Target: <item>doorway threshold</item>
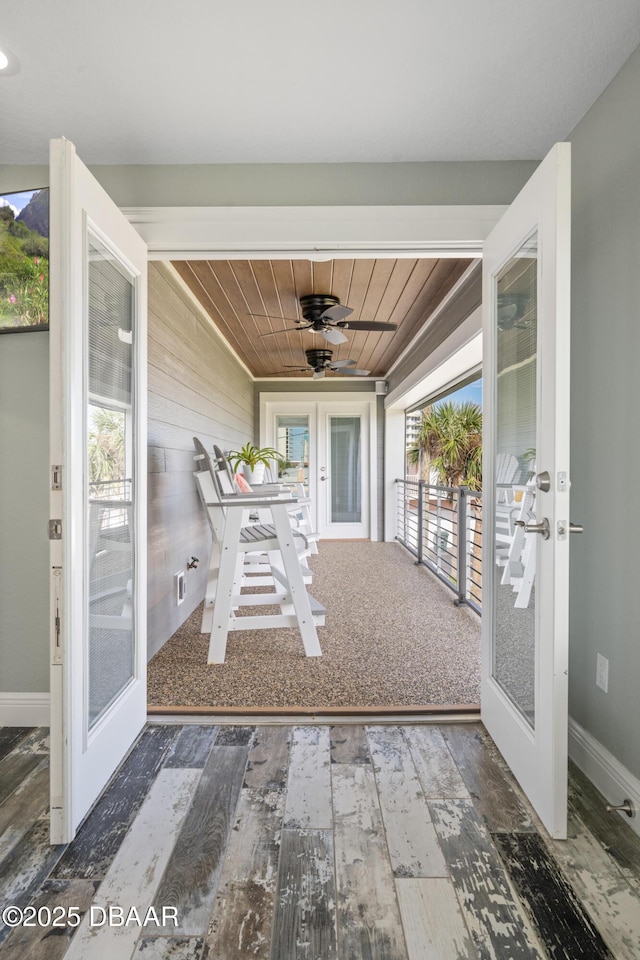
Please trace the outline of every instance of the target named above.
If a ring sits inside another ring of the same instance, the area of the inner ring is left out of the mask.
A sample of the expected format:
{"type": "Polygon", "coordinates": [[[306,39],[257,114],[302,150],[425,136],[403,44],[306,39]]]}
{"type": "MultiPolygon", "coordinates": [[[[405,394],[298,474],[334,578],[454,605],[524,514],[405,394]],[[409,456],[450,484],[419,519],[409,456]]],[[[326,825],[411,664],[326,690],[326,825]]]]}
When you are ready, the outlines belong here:
{"type": "Polygon", "coordinates": [[[426,704],[413,706],[311,707],[202,707],[149,705],[146,722],[153,724],[160,723],[243,724],[306,724],[310,723],[371,724],[415,723],[474,722],[480,719],[480,704],[426,704]]]}

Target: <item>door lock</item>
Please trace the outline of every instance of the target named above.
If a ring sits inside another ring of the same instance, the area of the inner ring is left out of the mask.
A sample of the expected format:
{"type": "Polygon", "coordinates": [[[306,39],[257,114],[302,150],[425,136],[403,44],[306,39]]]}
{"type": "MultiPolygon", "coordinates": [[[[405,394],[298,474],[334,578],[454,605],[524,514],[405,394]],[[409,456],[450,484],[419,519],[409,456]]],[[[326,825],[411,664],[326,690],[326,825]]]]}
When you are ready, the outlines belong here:
{"type": "Polygon", "coordinates": [[[550,537],[550,525],[547,518],[543,518],[539,523],[528,523],[523,520],[516,520],[515,525],[524,528],[525,533],[533,533],[540,534],[544,540],[548,540],[550,537]]]}
{"type": "Polygon", "coordinates": [[[537,489],[543,492],[548,492],[551,487],[551,480],[550,475],[548,471],[544,471],[537,474],[535,480],[537,489]]]}

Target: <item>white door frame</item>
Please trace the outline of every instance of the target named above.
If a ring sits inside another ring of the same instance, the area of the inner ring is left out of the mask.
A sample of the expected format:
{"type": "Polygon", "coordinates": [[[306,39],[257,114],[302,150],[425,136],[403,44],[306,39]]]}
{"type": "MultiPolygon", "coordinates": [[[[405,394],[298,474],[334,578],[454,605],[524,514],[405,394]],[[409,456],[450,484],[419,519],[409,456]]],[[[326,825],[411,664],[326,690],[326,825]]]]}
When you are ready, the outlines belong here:
{"type": "MultiPolygon", "coordinates": [[[[275,446],[275,419],[277,415],[292,413],[309,416],[310,433],[312,438],[309,469],[309,491],[313,506],[313,522],[318,530],[318,499],[320,495],[318,472],[320,464],[316,462],[320,438],[320,431],[324,429],[324,414],[327,408],[334,405],[337,415],[350,411],[367,414],[369,451],[375,450],[377,426],[377,412],[376,395],[372,392],[359,392],[297,391],[289,393],[260,392],[260,445],[275,446]]],[[[378,540],[377,508],[378,504],[376,471],[368,469],[368,512],[369,535],[371,540],[378,540]]]]}
{"type": "Polygon", "coordinates": [[[313,260],[351,258],[480,257],[484,240],[509,205],[392,205],[386,206],[267,207],[123,207],[122,211],[146,242],[150,260],[287,259],[298,257],[313,260]]]}
{"type": "MultiPolygon", "coordinates": [[[[509,205],[418,205],[296,207],[123,207],[122,211],[146,242],[150,260],[223,259],[286,259],[298,257],[319,261],[344,258],[482,257],[483,242],[509,205]]],[[[402,460],[404,414],[396,405],[385,410],[385,539],[395,539],[395,508],[394,484],[399,450],[402,460]]],[[[186,293],[195,300],[185,284],[180,284],[186,293]]],[[[261,409],[259,421],[264,422],[264,413],[261,409]]],[[[232,347],[228,345],[235,357],[242,363],[232,347]]],[[[301,401],[310,394],[299,394],[301,401]]]]}

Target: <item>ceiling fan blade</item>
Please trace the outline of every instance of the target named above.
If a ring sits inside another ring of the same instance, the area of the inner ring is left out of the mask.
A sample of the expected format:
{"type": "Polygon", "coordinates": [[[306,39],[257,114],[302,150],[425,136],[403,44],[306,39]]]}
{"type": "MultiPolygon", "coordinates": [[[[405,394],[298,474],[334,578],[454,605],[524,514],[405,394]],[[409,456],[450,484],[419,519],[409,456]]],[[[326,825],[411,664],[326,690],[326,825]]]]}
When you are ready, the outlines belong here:
{"type": "Polygon", "coordinates": [[[268,315],[248,313],[247,316],[263,318],[276,319],[288,321],[297,323],[301,322],[301,318],[291,318],[280,316],[272,315],[268,315]]]}
{"type": "MultiPolygon", "coordinates": [[[[335,371],[341,375],[364,376],[368,376],[371,372],[369,370],[359,369],[339,368],[335,371]]],[[[329,368],[333,370],[333,365],[329,368]]]]}
{"type": "Polygon", "coordinates": [[[299,331],[302,330],[309,329],[311,325],[306,325],[304,326],[299,326],[291,328],[284,328],[281,330],[271,331],[267,333],[260,335],[260,338],[281,334],[285,332],[299,331]]]}
{"type": "Polygon", "coordinates": [[[310,369],[308,366],[302,367],[303,366],[284,365],[284,369],[300,371],[307,371],[310,369]]]}
{"type": "Polygon", "coordinates": [[[323,379],[325,376],[325,370],[321,370],[317,371],[314,371],[312,379],[316,380],[319,379],[323,379]]]}
{"type": "Polygon", "coordinates": [[[397,330],[398,325],[394,323],[379,322],[373,321],[354,321],[344,325],[346,329],[373,331],[379,331],[383,332],[388,331],[393,331],[397,330]]]}
{"type": "Polygon", "coordinates": [[[344,359],[340,360],[332,361],[331,366],[334,368],[341,368],[346,367],[355,366],[356,361],[352,359],[344,359]]]}
{"type": "Polygon", "coordinates": [[[339,344],[347,341],[348,338],[342,333],[340,331],[333,328],[327,328],[320,331],[323,337],[329,342],[333,344],[339,344]]]}
{"type": "Polygon", "coordinates": [[[336,304],[336,305],[328,308],[322,312],[321,319],[335,322],[343,319],[353,313],[353,309],[344,305],[336,304]]]}

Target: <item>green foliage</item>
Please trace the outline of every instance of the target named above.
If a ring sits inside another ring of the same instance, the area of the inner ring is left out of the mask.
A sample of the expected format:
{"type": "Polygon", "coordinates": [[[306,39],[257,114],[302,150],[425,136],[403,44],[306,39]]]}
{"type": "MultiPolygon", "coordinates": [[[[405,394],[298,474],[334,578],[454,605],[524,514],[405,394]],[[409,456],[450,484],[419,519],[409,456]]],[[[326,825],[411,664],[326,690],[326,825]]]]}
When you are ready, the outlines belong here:
{"type": "Polygon", "coordinates": [[[24,253],[31,257],[46,258],[48,261],[49,253],[49,241],[47,237],[43,237],[39,234],[31,231],[24,241],[22,245],[24,253]]]}
{"type": "Polygon", "coordinates": [[[439,483],[452,487],[464,485],[474,489],[480,489],[482,484],[482,412],[480,406],[471,402],[458,403],[445,401],[434,407],[427,407],[422,413],[422,420],[416,442],[408,452],[409,462],[415,465],[426,459],[430,468],[436,472],[439,483]]]}
{"type": "Polygon", "coordinates": [[[48,237],[39,231],[48,232],[48,214],[47,191],[40,191],[22,212],[17,220],[14,216],[13,210],[7,206],[0,207],[0,327],[10,328],[47,325],[49,318],[49,298],[48,293],[49,263],[48,259],[49,247],[48,237]]]}
{"type": "Polygon", "coordinates": [[[104,408],[92,411],[91,423],[88,438],[89,482],[121,480],[125,477],[125,438],[124,417],[122,413],[104,408]]]}
{"type": "Polygon", "coordinates": [[[283,460],[283,456],[276,450],[269,447],[259,448],[251,443],[246,443],[240,450],[232,451],[226,456],[233,468],[234,472],[237,471],[239,463],[247,464],[253,470],[258,463],[262,463],[268,468],[273,460],[279,463],[283,460]]]}
{"type": "Polygon", "coordinates": [[[10,253],[1,259],[4,265],[13,263],[14,269],[0,271],[0,326],[16,327],[48,324],[48,279],[49,267],[48,260],[38,257],[11,258],[10,253]]]}
{"type": "Polygon", "coordinates": [[[16,220],[14,220],[9,223],[9,233],[13,236],[23,239],[29,236],[31,232],[26,224],[16,220]]]}

